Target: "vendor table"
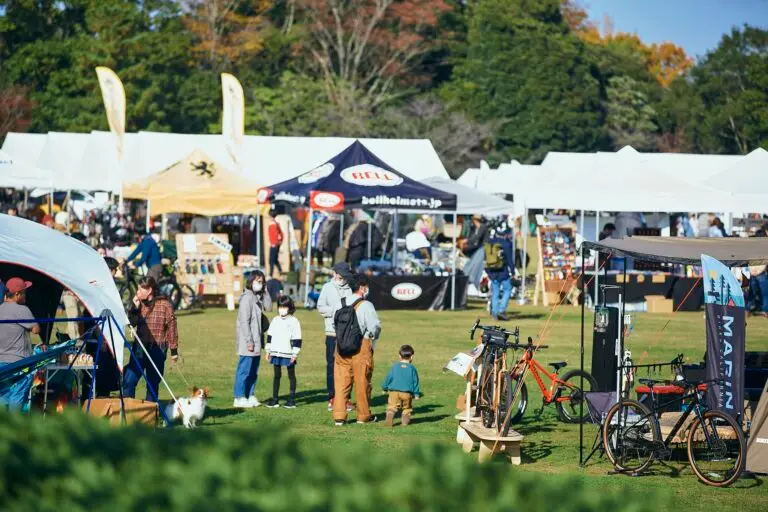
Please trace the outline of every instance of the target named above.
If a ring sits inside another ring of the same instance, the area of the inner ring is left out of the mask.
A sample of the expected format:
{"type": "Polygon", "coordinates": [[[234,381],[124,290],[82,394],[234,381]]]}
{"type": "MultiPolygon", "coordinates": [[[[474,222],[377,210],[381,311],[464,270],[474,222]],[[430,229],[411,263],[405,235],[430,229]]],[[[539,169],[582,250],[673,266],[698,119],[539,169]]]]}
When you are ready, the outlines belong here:
{"type": "MultiPolygon", "coordinates": [[[[408,276],[402,275],[380,275],[370,277],[370,289],[369,298],[378,310],[397,309],[430,310],[447,310],[451,308],[451,276],[440,276],[418,275],[408,276]]],[[[466,308],[468,278],[463,275],[457,275],[455,279],[456,283],[456,308],[466,308]]]]}
{"type": "Polygon", "coordinates": [[[77,379],[78,391],[80,395],[80,405],[83,401],[82,392],[83,379],[84,375],[94,379],[93,386],[95,389],[95,379],[93,373],[94,365],[74,365],[70,368],[69,364],[53,364],[55,365],[50,365],[45,368],[45,378],[43,402],[43,413],[47,412],[48,394],[48,388],[49,378],[54,376],[60,371],[64,371],[71,370],[75,375],[77,379]]]}
{"type": "MultiPolygon", "coordinates": [[[[673,310],[678,311],[698,311],[703,304],[704,295],[702,284],[696,285],[698,278],[692,278],[660,273],[633,273],[626,273],[626,295],[623,299],[628,303],[644,301],[645,297],[651,295],[660,295],[673,300],[673,310]],[[682,306],[683,301],[694,286],[697,287],[690,295],[682,306]]],[[[617,289],[606,289],[605,298],[607,303],[618,303],[618,295],[622,290],[623,273],[610,273],[606,274],[600,273],[598,285],[612,285],[621,287],[617,289]]],[[[590,296],[594,297],[595,282],[593,278],[588,286],[590,296]]],[[[587,282],[593,276],[588,274],[587,282]]]]}

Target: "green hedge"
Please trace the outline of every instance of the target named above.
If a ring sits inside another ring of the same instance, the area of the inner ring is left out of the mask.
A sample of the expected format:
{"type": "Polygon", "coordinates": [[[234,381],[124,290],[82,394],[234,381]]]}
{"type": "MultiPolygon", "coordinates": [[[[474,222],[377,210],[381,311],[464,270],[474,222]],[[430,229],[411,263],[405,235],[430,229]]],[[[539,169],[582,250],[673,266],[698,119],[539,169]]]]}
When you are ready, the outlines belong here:
{"type": "Polygon", "coordinates": [[[59,417],[23,417],[0,410],[0,509],[7,511],[52,510],[138,510],[253,510],[276,511],[327,510],[339,511],[372,510],[494,511],[498,510],[541,511],[653,511],[658,500],[630,493],[610,495],[596,486],[588,487],[586,479],[554,477],[538,473],[527,473],[503,463],[481,466],[454,446],[424,445],[415,447],[406,455],[390,455],[384,445],[371,454],[355,448],[331,451],[325,447],[301,443],[290,433],[256,425],[248,430],[218,428],[155,430],[139,427],[113,428],[98,420],[90,420],[76,413],[59,417]]]}

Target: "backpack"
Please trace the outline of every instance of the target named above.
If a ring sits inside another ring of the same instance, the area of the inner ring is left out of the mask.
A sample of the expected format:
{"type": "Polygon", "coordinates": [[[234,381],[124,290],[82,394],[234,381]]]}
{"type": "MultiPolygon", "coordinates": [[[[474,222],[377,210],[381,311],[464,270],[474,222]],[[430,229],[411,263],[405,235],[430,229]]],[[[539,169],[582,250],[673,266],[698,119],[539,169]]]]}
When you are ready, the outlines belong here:
{"type": "Polygon", "coordinates": [[[485,266],[487,270],[494,271],[500,271],[504,269],[505,262],[503,246],[500,242],[493,243],[484,243],[485,261],[485,266]]]}
{"type": "Polygon", "coordinates": [[[334,315],[334,324],[336,332],[337,348],[340,355],[347,357],[357,354],[362,347],[363,335],[357,318],[356,311],[359,306],[362,302],[362,299],[358,299],[350,305],[347,305],[345,297],[341,302],[342,306],[334,315]]]}

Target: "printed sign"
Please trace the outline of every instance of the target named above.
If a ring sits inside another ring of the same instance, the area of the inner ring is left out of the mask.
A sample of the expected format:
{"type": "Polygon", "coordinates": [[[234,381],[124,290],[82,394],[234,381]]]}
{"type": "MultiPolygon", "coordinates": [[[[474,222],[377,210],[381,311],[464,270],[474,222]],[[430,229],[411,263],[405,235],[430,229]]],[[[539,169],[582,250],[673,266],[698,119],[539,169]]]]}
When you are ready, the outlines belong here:
{"type": "Polygon", "coordinates": [[[341,211],[344,207],[344,194],[332,192],[312,191],[310,194],[310,206],[315,209],[330,211],[341,211]]]}
{"type": "Polygon", "coordinates": [[[313,183],[322,179],[330,175],[333,171],[335,167],[332,163],[329,162],[310,171],[298,177],[297,182],[304,184],[313,183]]]}
{"type": "Polygon", "coordinates": [[[212,234],[208,240],[211,244],[215,246],[224,252],[231,252],[232,248],[232,245],[224,241],[212,234]]]}
{"type": "Polygon", "coordinates": [[[422,293],[422,288],[418,285],[414,283],[409,283],[401,283],[393,287],[391,291],[391,296],[396,299],[402,301],[410,301],[418,299],[422,293]]]}
{"type": "Polygon", "coordinates": [[[464,353],[459,353],[451,359],[444,368],[446,370],[451,371],[462,377],[467,375],[472,368],[474,359],[471,355],[464,353]]]}
{"type": "Polygon", "coordinates": [[[269,198],[272,193],[272,190],[268,188],[262,188],[258,190],[257,195],[257,202],[262,203],[267,203],[269,198]]]}
{"type": "Polygon", "coordinates": [[[362,164],[350,167],[341,172],[341,178],[345,181],[352,184],[363,186],[381,186],[390,187],[399,185],[403,182],[403,178],[395,173],[384,169],[380,167],[368,164],[362,164]]]}

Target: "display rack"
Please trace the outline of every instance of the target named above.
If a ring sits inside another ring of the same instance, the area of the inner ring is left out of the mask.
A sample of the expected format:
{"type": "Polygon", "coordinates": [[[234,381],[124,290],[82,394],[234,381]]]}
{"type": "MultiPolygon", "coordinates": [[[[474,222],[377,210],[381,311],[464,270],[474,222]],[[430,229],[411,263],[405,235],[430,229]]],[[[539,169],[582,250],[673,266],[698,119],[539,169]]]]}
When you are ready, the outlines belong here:
{"type": "Polygon", "coordinates": [[[539,297],[541,297],[543,305],[547,306],[552,302],[561,301],[561,294],[567,295],[576,283],[576,277],[572,274],[576,264],[577,251],[575,242],[576,230],[575,225],[560,225],[556,226],[538,226],[537,231],[538,253],[538,266],[534,294],[534,305],[538,305],[539,297]]]}
{"type": "Polygon", "coordinates": [[[187,284],[199,295],[210,301],[225,302],[228,308],[233,309],[235,302],[239,297],[242,291],[242,271],[233,264],[228,235],[223,233],[214,234],[178,234],[176,238],[178,262],[177,277],[180,284],[187,284]]]}

